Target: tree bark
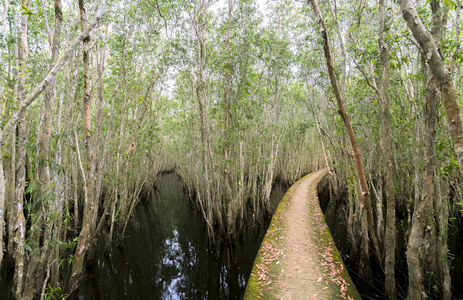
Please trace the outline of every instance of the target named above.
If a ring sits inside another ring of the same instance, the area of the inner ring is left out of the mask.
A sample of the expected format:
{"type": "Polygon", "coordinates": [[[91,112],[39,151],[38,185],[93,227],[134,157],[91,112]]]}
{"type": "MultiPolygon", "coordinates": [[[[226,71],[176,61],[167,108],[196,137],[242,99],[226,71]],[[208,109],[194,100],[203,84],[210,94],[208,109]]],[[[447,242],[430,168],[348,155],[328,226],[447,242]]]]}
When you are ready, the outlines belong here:
{"type": "MultiPolygon", "coordinates": [[[[90,37],[88,34],[83,40],[83,52],[84,74],[83,103],[84,111],[83,118],[84,122],[85,136],[84,140],[86,153],[85,192],[85,197],[84,211],[81,231],[79,235],[78,241],[75,254],[75,259],[69,281],[68,280],[67,290],[72,293],[78,288],[78,284],[82,271],[85,260],[85,256],[92,240],[95,221],[93,220],[95,208],[95,200],[93,188],[94,180],[94,164],[92,144],[91,138],[92,134],[91,123],[91,107],[89,63],[90,63],[89,52],[90,37]]],[[[81,25],[82,31],[86,26],[87,20],[84,0],[79,0],[79,5],[81,25]]]]}
{"type": "Polygon", "coordinates": [[[6,251],[4,243],[5,231],[5,221],[4,223],[5,217],[6,205],[5,201],[6,197],[6,190],[4,172],[3,160],[0,156],[0,267],[1,269],[2,265],[4,253],[6,251]]]}
{"type": "MultiPolygon", "coordinates": [[[[200,121],[201,150],[202,156],[202,164],[204,176],[199,180],[198,184],[204,184],[205,188],[205,193],[203,199],[207,211],[204,215],[207,220],[209,236],[211,242],[215,243],[214,230],[211,225],[213,216],[212,211],[213,207],[211,189],[211,182],[213,165],[208,166],[211,158],[209,152],[209,138],[208,134],[206,109],[204,99],[204,82],[203,78],[204,74],[204,66],[206,57],[205,40],[205,34],[204,30],[206,14],[204,4],[201,0],[198,6],[194,8],[193,12],[190,12],[190,16],[195,30],[196,40],[197,69],[196,70],[196,100],[198,104],[198,108],[200,121]]],[[[223,223],[221,217],[217,215],[217,220],[221,228],[223,228],[223,223]]],[[[218,215],[221,213],[217,210],[218,215]]]]}
{"type": "MultiPolygon", "coordinates": [[[[26,222],[23,210],[23,201],[26,181],[25,174],[26,152],[25,145],[26,137],[25,110],[18,115],[18,122],[17,127],[18,131],[17,146],[17,160],[16,164],[17,168],[15,187],[14,212],[14,220],[15,264],[15,270],[13,282],[14,288],[14,294],[17,299],[21,299],[25,274],[25,252],[26,222]]],[[[23,14],[21,18],[21,32],[20,69],[18,107],[21,107],[26,100],[27,75],[28,53],[28,14],[23,14]]],[[[21,3],[29,9],[29,2],[26,0],[21,3]]]]}
{"type": "MultiPolygon", "coordinates": [[[[355,164],[354,167],[358,173],[360,182],[361,192],[359,196],[361,211],[366,210],[366,221],[362,217],[363,222],[367,222],[364,227],[369,229],[364,234],[370,236],[375,252],[377,260],[379,261],[381,256],[375,233],[373,215],[368,185],[365,176],[361,158],[361,153],[351,125],[349,116],[338,88],[331,57],[328,34],[325,23],[322,17],[316,0],[310,0],[311,3],[319,23],[324,44],[324,52],[326,60],[326,63],[330,79],[339,109],[338,111],[345,125],[353,151],[355,164]]],[[[364,256],[369,251],[365,248],[363,250],[364,256]]],[[[369,268],[369,266],[365,266],[365,268],[369,268]]],[[[364,247],[369,247],[365,244],[364,247]]]]}
{"type": "MultiPolygon", "coordinates": [[[[343,64],[341,82],[341,93],[342,99],[346,99],[346,83],[347,61],[347,55],[345,46],[344,39],[341,32],[337,16],[337,11],[335,6],[333,9],[333,6],[331,2],[331,0],[327,0],[330,7],[330,9],[335,19],[336,29],[341,49],[342,57],[343,58],[342,63],[343,64]]],[[[336,1],[335,4],[336,6],[336,1]]]]}
{"type": "Polygon", "coordinates": [[[454,146],[455,153],[461,174],[463,175],[463,129],[458,102],[458,96],[453,78],[451,74],[447,69],[439,52],[436,43],[431,35],[424,26],[413,4],[408,0],[399,0],[401,10],[408,27],[412,31],[413,35],[419,44],[423,52],[430,69],[436,80],[439,83],[447,119],[448,127],[454,146]]]}
{"type": "MultiPolygon", "coordinates": [[[[52,194],[53,189],[50,178],[50,168],[49,164],[50,158],[50,143],[52,124],[52,112],[56,91],[56,80],[54,79],[47,88],[47,92],[45,96],[45,111],[42,118],[42,122],[41,131],[39,137],[39,149],[38,149],[40,160],[38,164],[38,177],[39,191],[41,198],[46,201],[42,201],[43,206],[34,218],[29,239],[32,249],[40,249],[39,243],[42,236],[43,226],[43,221],[46,217],[45,229],[45,233],[43,237],[43,246],[41,250],[36,250],[29,260],[27,274],[25,281],[24,291],[22,295],[22,299],[32,299],[36,291],[37,278],[41,278],[43,274],[44,268],[48,263],[49,257],[49,247],[52,236],[52,224],[56,223],[50,217],[52,214],[57,213],[58,218],[62,218],[56,208],[55,200],[52,194]],[[43,212],[47,214],[42,216],[43,212]]],[[[62,14],[60,0],[55,0],[55,19],[54,34],[51,54],[50,69],[52,69],[58,58],[61,32],[62,14]]]]}
{"type": "MultiPolygon", "coordinates": [[[[17,150],[17,124],[15,123],[11,129],[14,133],[11,138],[11,156],[10,175],[7,181],[12,183],[9,191],[9,195],[10,199],[15,199],[15,188],[16,172],[17,150]]],[[[14,237],[15,215],[15,201],[7,201],[8,237],[14,237]]],[[[16,59],[15,66],[12,73],[14,78],[19,78],[20,62],[19,55],[19,48],[18,43],[14,43],[14,55],[16,59]]],[[[15,243],[13,238],[9,238],[7,248],[7,257],[14,257],[14,253],[15,243]]],[[[13,33],[16,37],[17,33],[17,19],[15,10],[13,5],[13,19],[14,17],[13,33]]],[[[14,98],[19,98],[18,83],[13,85],[14,94],[14,98]]],[[[12,102],[11,108],[13,109],[14,105],[12,102]]],[[[1,134],[0,137],[1,140],[1,134]]]]}
{"type": "Polygon", "coordinates": [[[9,7],[10,1],[11,0],[5,0],[5,5],[3,11],[1,22],[2,22],[0,28],[0,36],[2,36],[4,29],[5,31],[7,20],[7,15],[9,7]]]}
{"type": "Polygon", "coordinates": [[[400,5],[404,19],[418,42],[423,54],[423,58],[429,67],[431,74],[427,84],[426,103],[425,115],[426,119],[424,184],[422,197],[415,211],[406,254],[409,265],[409,281],[408,298],[413,299],[420,299],[425,292],[424,285],[432,284],[435,279],[426,277],[429,272],[438,274],[442,290],[443,299],[450,299],[451,295],[450,288],[450,279],[446,257],[441,257],[443,252],[446,252],[446,229],[448,225],[442,219],[445,214],[445,207],[435,197],[435,186],[437,177],[436,168],[436,130],[438,115],[438,94],[436,82],[439,83],[450,133],[453,141],[455,154],[459,165],[460,173],[463,174],[463,132],[461,119],[454,82],[451,74],[445,66],[439,50],[445,35],[444,23],[446,19],[439,2],[434,0],[430,1],[432,13],[432,33],[428,32],[422,23],[414,6],[408,0],[401,0],[400,5]],[[437,236],[433,221],[435,217],[439,223],[439,236],[437,236]],[[437,209],[437,217],[434,210],[437,209]]]}
{"type": "Polygon", "coordinates": [[[431,245],[432,241],[435,237],[432,219],[433,209],[435,160],[435,142],[438,104],[437,97],[437,89],[434,77],[431,76],[428,85],[426,95],[426,121],[425,152],[424,189],[422,198],[418,204],[413,216],[412,226],[408,243],[406,255],[408,263],[409,280],[408,299],[421,299],[425,291],[423,284],[425,274],[423,274],[424,264],[428,266],[434,264],[429,260],[434,260],[436,254],[431,245]]]}
{"type": "Polygon", "coordinates": [[[232,182],[230,170],[228,147],[230,143],[229,125],[230,107],[229,90],[230,92],[230,72],[229,68],[231,63],[229,58],[230,56],[230,43],[231,33],[232,11],[232,0],[228,0],[228,20],[227,35],[225,43],[226,43],[226,52],[227,56],[225,69],[224,88],[224,147],[223,151],[224,159],[224,178],[226,190],[225,189],[225,194],[227,206],[227,232],[230,238],[234,240],[234,224],[236,211],[234,201],[232,194],[232,182]]]}
{"type": "Polygon", "coordinates": [[[101,18],[105,8],[105,1],[103,1],[101,8],[97,13],[93,21],[89,25],[72,43],[67,49],[55,65],[48,73],[42,81],[25,99],[21,104],[17,110],[11,115],[8,121],[2,129],[0,135],[0,149],[2,149],[6,141],[6,139],[12,131],[14,127],[17,123],[20,115],[25,112],[28,107],[34,102],[55,77],[57,73],[65,63],[71,56],[71,55],[78,46],[90,33],[93,28],[97,25],[101,18]]]}
{"type": "Polygon", "coordinates": [[[380,95],[382,99],[381,126],[381,131],[384,153],[385,164],[384,166],[385,172],[386,194],[387,212],[385,236],[385,259],[384,263],[385,269],[385,287],[386,299],[392,300],[396,299],[395,274],[396,225],[395,206],[395,190],[393,178],[392,154],[390,132],[389,86],[389,61],[388,57],[389,53],[384,40],[384,24],[385,26],[384,15],[385,11],[384,4],[384,0],[379,0],[378,11],[379,26],[378,35],[378,44],[382,70],[380,84],[380,95]]]}

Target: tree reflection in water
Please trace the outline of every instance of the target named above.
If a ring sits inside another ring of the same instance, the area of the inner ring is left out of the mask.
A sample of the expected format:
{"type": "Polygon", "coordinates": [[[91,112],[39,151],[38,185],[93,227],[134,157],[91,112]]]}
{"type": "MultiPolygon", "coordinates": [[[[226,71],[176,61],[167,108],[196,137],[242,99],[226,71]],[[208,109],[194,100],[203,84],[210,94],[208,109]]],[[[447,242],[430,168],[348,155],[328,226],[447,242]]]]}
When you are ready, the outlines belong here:
{"type": "MultiPolygon", "coordinates": [[[[81,283],[79,298],[84,299],[241,299],[257,252],[269,222],[269,219],[260,227],[247,226],[236,246],[232,250],[224,246],[220,249],[220,259],[216,261],[208,249],[207,234],[201,216],[184,193],[179,178],[173,172],[162,176],[159,181],[158,190],[148,201],[142,201],[137,205],[122,248],[112,247],[109,258],[103,255],[104,241],[100,241],[94,268],[86,273],[81,283]]],[[[277,185],[272,195],[274,207],[284,194],[284,189],[277,185]]]]}

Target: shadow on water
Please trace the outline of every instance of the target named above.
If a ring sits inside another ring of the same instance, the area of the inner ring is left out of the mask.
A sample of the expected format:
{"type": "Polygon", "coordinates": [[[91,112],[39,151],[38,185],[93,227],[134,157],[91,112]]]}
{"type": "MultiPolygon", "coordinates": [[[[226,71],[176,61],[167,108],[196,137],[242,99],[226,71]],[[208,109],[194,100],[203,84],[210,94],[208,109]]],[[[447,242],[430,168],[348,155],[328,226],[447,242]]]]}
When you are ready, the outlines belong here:
{"type": "MultiPolygon", "coordinates": [[[[103,255],[104,238],[99,244],[93,269],[86,272],[80,286],[79,299],[241,299],[256,255],[269,224],[270,218],[260,226],[249,219],[236,246],[230,249],[223,245],[220,250],[220,258],[216,260],[208,247],[208,235],[201,216],[183,191],[181,182],[176,174],[170,173],[162,176],[158,184],[158,192],[146,201],[141,201],[136,208],[122,248],[112,247],[109,258],[103,255]]],[[[272,193],[272,203],[275,208],[285,192],[283,186],[277,184],[272,193]]]]}

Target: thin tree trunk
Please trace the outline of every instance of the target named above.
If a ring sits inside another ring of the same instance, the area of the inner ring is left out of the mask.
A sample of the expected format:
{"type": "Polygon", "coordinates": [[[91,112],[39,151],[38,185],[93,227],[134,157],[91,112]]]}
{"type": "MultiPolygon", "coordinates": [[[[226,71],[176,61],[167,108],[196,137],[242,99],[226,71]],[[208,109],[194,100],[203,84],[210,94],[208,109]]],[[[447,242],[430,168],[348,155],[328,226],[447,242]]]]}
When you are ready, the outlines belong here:
{"type": "MultiPolygon", "coordinates": [[[[25,110],[18,115],[18,128],[17,151],[18,152],[16,165],[17,167],[15,187],[14,212],[15,217],[14,222],[15,260],[15,270],[13,282],[14,288],[14,294],[17,299],[21,299],[25,274],[25,248],[26,226],[26,222],[23,211],[23,202],[25,187],[25,166],[26,154],[25,143],[26,137],[25,110]]],[[[20,59],[21,73],[19,81],[19,90],[18,107],[22,106],[26,100],[27,73],[28,55],[28,42],[27,38],[28,30],[28,14],[23,14],[21,18],[21,44],[20,59]]],[[[29,2],[25,0],[21,4],[29,9],[29,2]]]]}
{"type": "Polygon", "coordinates": [[[9,0],[5,0],[5,2],[2,16],[1,23],[0,32],[0,36],[2,36],[4,29],[5,31],[7,20],[7,16],[10,2],[9,0]]]}
{"type": "Polygon", "coordinates": [[[4,246],[5,228],[5,221],[4,223],[6,207],[5,204],[6,188],[5,183],[6,185],[4,174],[3,159],[4,158],[0,157],[0,270],[2,267],[3,258],[4,254],[5,250],[6,250],[4,246]]]}
{"type": "MultiPolygon", "coordinates": [[[[110,251],[112,242],[115,223],[115,218],[116,206],[118,199],[120,199],[123,197],[119,196],[119,186],[120,184],[119,179],[120,167],[122,143],[123,139],[121,138],[120,139],[117,151],[116,164],[116,179],[117,181],[114,193],[114,199],[111,206],[111,219],[109,236],[106,242],[105,249],[105,254],[109,256],[110,251]]],[[[119,134],[122,137],[123,135],[123,126],[124,124],[123,119],[121,122],[119,134]]],[[[124,107],[125,107],[127,103],[125,100],[124,107]]],[[[123,200],[119,201],[120,202],[123,200]]]]}
{"type": "Polygon", "coordinates": [[[456,90],[455,83],[450,73],[445,66],[443,60],[440,55],[436,43],[431,35],[424,26],[413,4],[408,0],[399,0],[403,16],[409,28],[418,42],[423,52],[429,66],[430,70],[440,85],[441,94],[447,118],[448,127],[453,143],[455,153],[459,166],[460,172],[463,176],[463,128],[458,101],[458,95],[456,90]]]}
{"type": "MultiPolygon", "coordinates": [[[[30,241],[30,245],[32,249],[38,249],[41,236],[40,232],[42,231],[44,217],[42,217],[42,212],[47,212],[45,217],[47,218],[45,233],[43,243],[43,249],[32,254],[29,262],[22,299],[32,299],[36,291],[36,287],[37,279],[42,277],[43,273],[43,269],[48,263],[48,248],[52,235],[52,223],[55,222],[49,218],[54,213],[56,217],[61,218],[56,209],[56,205],[55,201],[47,201],[52,199],[52,187],[50,177],[50,169],[49,165],[50,157],[50,141],[52,126],[52,112],[56,91],[56,81],[54,78],[47,89],[48,91],[45,97],[45,111],[43,115],[43,122],[39,138],[39,156],[41,159],[38,164],[38,179],[40,190],[40,196],[46,200],[42,202],[44,206],[33,220],[33,225],[31,226],[30,241]]],[[[60,41],[62,17],[61,4],[60,0],[55,0],[55,19],[54,34],[51,54],[50,69],[52,69],[58,58],[60,41]]]]}
{"type": "MultiPolygon", "coordinates": [[[[456,2],[456,10],[454,27],[455,31],[455,38],[458,43],[456,47],[455,53],[453,57],[452,58],[451,73],[455,76],[456,76],[455,72],[456,66],[456,61],[457,55],[461,50],[461,39],[462,39],[460,31],[461,13],[461,2],[462,1],[458,0],[456,2]]],[[[458,77],[454,80],[459,83],[458,77]]]]}
{"type": "MultiPolygon", "coordinates": [[[[376,200],[376,232],[379,246],[383,244],[384,234],[383,200],[383,183],[385,154],[384,151],[383,135],[380,131],[379,136],[377,170],[376,178],[377,180],[377,192],[375,192],[376,200]]],[[[365,70],[358,64],[356,64],[358,68],[364,77],[368,84],[375,92],[378,104],[380,115],[382,115],[383,105],[383,101],[381,91],[381,82],[378,88],[374,74],[374,67],[371,61],[368,65],[369,70],[365,70]]],[[[351,40],[353,41],[358,51],[364,51],[358,47],[352,33],[350,33],[351,40]]],[[[383,126],[382,122],[380,126],[383,126]]]]}
{"type": "MultiPolygon", "coordinates": [[[[83,265],[83,261],[88,244],[88,238],[89,240],[88,233],[82,236],[82,232],[86,226],[83,224],[81,233],[79,236],[76,252],[75,261],[72,270],[71,277],[69,280],[67,289],[71,293],[77,289],[83,265]],[[79,266],[75,266],[78,262],[77,259],[79,259],[79,266]]],[[[86,175],[85,170],[83,166],[77,134],[78,133],[74,132],[75,143],[79,165],[81,171],[82,177],[84,184],[86,181],[86,175]]],[[[87,186],[85,183],[83,187],[84,191],[84,202],[87,203],[88,201],[88,195],[87,186]]]]}
{"type": "MultiPolygon", "coordinates": [[[[326,153],[324,144],[321,132],[319,123],[318,118],[315,112],[315,109],[313,103],[315,100],[315,91],[312,91],[312,101],[310,101],[310,110],[314,118],[317,129],[318,135],[321,145],[326,167],[330,176],[330,180],[332,180],[331,175],[332,177],[332,173],[330,169],[328,159],[326,153]]],[[[306,74],[305,77],[306,86],[309,92],[310,92],[308,79],[306,74]]]]}
{"type": "MultiPolygon", "coordinates": [[[[196,60],[197,67],[196,72],[196,98],[198,106],[200,121],[201,148],[202,154],[202,160],[204,171],[204,177],[200,179],[199,183],[203,183],[205,186],[205,194],[203,198],[206,208],[202,208],[206,210],[205,216],[208,220],[207,223],[209,227],[208,229],[210,241],[215,242],[214,231],[211,224],[212,218],[212,209],[211,188],[210,183],[212,170],[209,167],[209,160],[208,155],[209,143],[204,98],[203,100],[204,90],[204,82],[203,78],[205,59],[205,40],[204,28],[205,24],[203,24],[205,16],[204,3],[201,2],[194,10],[193,15],[190,14],[195,30],[196,40],[197,62],[196,60]]],[[[217,218],[221,225],[222,223],[221,218],[217,218]]]]}
{"type": "Polygon", "coordinates": [[[74,229],[78,230],[77,229],[79,226],[79,205],[78,186],[77,177],[78,175],[77,168],[72,168],[72,178],[74,189],[73,188],[74,192],[73,203],[74,204],[73,208],[74,214],[73,219],[74,217],[74,229]]]}
{"type": "MultiPolygon", "coordinates": [[[[95,206],[95,200],[93,187],[94,181],[94,171],[95,173],[92,144],[91,113],[90,78],[89,65],[90,61],[89,52],[90,37],[88,34],[83,40],[84,85],[83,93],[84,119],[86,159],[86,174],[84,183],[86,187],[85,192],[86,192],[81,233],[80,232],[76,249],[75,258],[70,278],[68,283],[67,290],[73,292],[78,288],[78,284],[82,271],[86,254],[92,240],[94,230],[93,225],[97,223],[93,221],[95,206]]],[[[86,11],[84,5],[84,0],[79,0],[80,17],[82,30],[86,27],[87,20],[86,15],[86,11]]]]}
{"type": "MultiPolygon", "coordinates": [[[[322,37],[324,42],[324,51],[329,75],[339,109],[339,112],[345,125],[354,154],[355,168],[359,176],[360,185],[361,189],[361,193],[359,194],[361,211],[366,210],[366,221],[362,217],[362,222],[367,222],[366,226],[361,226],[367,228],[367,232],[364,232],[365,235],[370,235],[375,251],[376,258],[379,262],[381,256],[375,233],[373,215],[368,185],[365,176],[361,158],[361,153],[351,125],[349,115],[348,115],[343,101],[339,92],[331,58],[328,34],[325,23],[322,17],[316,0],[310,0],[311,3],[317,17],[321,30],[322,37]]],[[[368,253],[368,245],[364,245],[363,254],[368,253]]],[[[369,265],[364,267],[369,268],[369,265]]]]}
{"type": "MultiPolygon", "coordinates": [[[[341,80],[341,93],[342,99],[346,99],[346,83],[347,61],[347,55],[345,47],[344,39],[342,35],[337,17],[337,10],[335,6],[333,9],[333,6],[330,0],[328,0],[328,3],[330,7],[330,9],[335,19],[336,29],[341,49],[342,57],[343,57],[342,64],[343,64],[341,80]]],[[[336,1],[335,4],[336,6],[336,1]]]]}
{"type": "Polygon", "coordinates": [[[437,202],[436,209],[437,221],[439,228],[437,239],[437,262],[439,269],[439,280],[442,285],[442,300],[450,300],[452,295],[451,290],[451,279],[449,267],[448,255],[447,251],[448,229],[448,220],[449,214],[448,203],[442,198],[441,183],[440,176],[436,174],[437,180],[437,202]]]}
{"type": "Polygon", "coordinates": [[[389,91],[389,61],[388,57],[389,53],[384,40],[384,12],[385,14],[384,0],[379,0],[378,11],[379,26],[378,35],[378,42],[379,52],[382,68],[380,87],[380,94],[382,99],[381,126],[381,131],[384,153],[385,164],[384,166],[385,172],[386,194],[387,212],[385,236],[385,288],[386,298],[392,300],[396,299],[395,274],[396,225],[395,206],[395,189],[393,179],[392,152],[391,146],[390,129],[389,91]]]}
{"type": "MultiPolygon", "coordinates": [[[[14,133],[11,139],[11,151],[12,155],[9,181],[10,191],[9,195],[10,199],[15,199],[16,192],[15,189],[16,176],[17,150],[17,125],[15,122],[11,129],[14,133]]],[[[15,205],[15,201],[7,201],[8,219],[8,237],[13,237],[14,235],[15,223],[16,218],[15,212],[16,210],[15,205]]],[[[18,43],[14,43],[14,55],[16,59],[15,68],[13,68],[13,74],[14,78],[19,78],[20,61],[19,54],[19,50],[18,43]]],[[[14,253],[15,245],[13,238],[9,238],[7,248],[8,257],[14,257],[14,253]]],[[[15,10],[13,5],[13,20],[14,18],[13,32],[14,36],[17,36],[17,19],[15,10]]],[[[14,98],[19,98],[19,89],[18,84],[14,83],[13,90],[14,88],[14,98]]],[[[14,105],[12,102],[11,108],[12,110],[14,105]]],[[[1,143],[1,135],[0,137],[0,145],[1,143]]],[[[0,149],[2,149],[1,145],[0,149]]]]}
{"type": "Polygon", "coordinates": [[[406,255],[408,263],[409,280],[408,299],[416,300],[421,299],[425,292],[423,284],[424,280],[426,274],[423,274],[424,264],[429,265],[426,261],[435,259],[436,253],[433,252],[431,244],[434,237],[433,231],[434,227],[431,217],[433,213],[434,181],[435,163],[435,142],[438,104],[437,97],[437,89],[434,78],[432,75],[428,84],[426,95],[426,117],[425,156],[424,185],[423,195],[413,215],[412,226],[408,243],[406,255]]]}
{"type": "MultiPolygon", "coordinates": [[[[94,198],[95,206],[93,210],[93,215],[91,218],[92,222],[91,227],[94,231],[93,238],[90,242],[87,261],[89,265],[93,264],[94,254],[98,236],[97,225],[98,214],[102,182],[101,177],[101,172],[105,151],[99,151],[100,145],[101,124],[104,98],[103,97],[103,74],[105,67],[104,61],[105,63],[107,40],[107,35],[108,31],[106,31],[105,42],[99,62],[98,63],[98,58],[99,49],[97,44],[97,56],[98,90],[98,111],[96,120],[97,120],[94,140],[95,142],[92,149],[92,153],[95,153],[94,166],[95,164],[94,180],[95,184],[93,196],[94,198]]],[[[102,218],[106,217],[103,214],[102,218]]]]}
{"type": "MultiPolygon", "coordinates": [[[[197,99],[200,117],[200,130],[202,145],[203,161],[205,169],[205,177],[208,182],[209,178],[207,164],[207,150],[208,146],[206,128],[205,111],[203,97],[203,70],[205,57],[204,40],[203,42],[204,36],[202,25],[199,21],[195,19],[195,23],[197,39],[197,66],[196,77],[197,75],[196,84],[196,97],[197,99]]],[[[202,10],[198,18],[202,18],[203,16],[202,10]]]]}
{"type": "MultiPolygon", "coordinates": [[[[6,195],[6,183],[4,171],[3,160],[3,155],[0,149],[0,269],[2,269],[2,265],[5,249],[4,241],[5,235],[5,217],[6,207],[5,203],[6,195]]],[[[2,27],[0,27],[0,37],[6,25],[6,17],[8,9],[9,4],[9,0],[5,0],[6,2],[4,9],[4,12],[2,20],[2,27]]],[[[0,100],[2,103],[0,109],[0,116],[3,116],[3,104],[4,98],[2,93],[0,90],[0,100]]],[[[9,63],[8,73],[8,77],[10,77],[11,68],[9,63]]]]}
{"type": "Polygon", "coordinates": [[[224,155],[224,172],[226,192],[225,194],[227,206],[227,232],[230,236],[230,238],[234,239],[234,224],[236,211],[234,201],[232,194],[232,183],[228,153],[228,147],[230,143],[229,130],[230,102],[229,96],[230,86],[230,58],[229,60],[230,52],[231,24],[232,20],[232,0],[228,0],[228,20],[227,35],[225,43],[226,43],[226,51],[227,57],[225,69],[224,92],[224,109],[225,107],[224,116],[224,147],[223,151],[224,155]]]}
{"type": "Polygon", "coordinates": [[[32,104],[55,77],[57,73],[65,63],[70,57],[81,41],[88,37],[92,29],[97,25],[101,18],[105,8],[105,1],[103,1],[101,8],[97,13],[94,19],[72,43],[66,50],[60,58],[55,65],[48,73],[42,81],[25,99],[21,104],[17,110],[12,114],[7,122],[2,129],[0,135],[0,149],[3,149],[6,139],[13,130],[19,119],[20,115],[24,113],[28,107],[32,104]]]}

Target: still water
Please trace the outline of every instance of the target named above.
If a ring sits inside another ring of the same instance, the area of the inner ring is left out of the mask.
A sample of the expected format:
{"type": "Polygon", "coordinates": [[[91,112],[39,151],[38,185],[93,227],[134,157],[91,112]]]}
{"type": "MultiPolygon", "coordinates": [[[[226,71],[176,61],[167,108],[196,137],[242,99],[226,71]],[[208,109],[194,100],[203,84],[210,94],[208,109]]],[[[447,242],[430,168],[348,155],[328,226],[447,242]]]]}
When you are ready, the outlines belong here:
{"type": "MultiPolygon", "coordinates": [[[[80,286],[79,299],[241,299],[258,249],[271,219],[261,221],[259,226],[249,218],[236,247],[231,248],[221,247],[219,260],[215,259],[208,247],[207,231],[199,212],[184,193],[179,179],[175,173],[169,173],[161,177],[158,186],[158,191],[149,198],[139,203],[136,208],[127,231],[127,235],[122,248],[112,247],[109,258],[103,255],[104,242],[101,243],[96,256],[93,269],[86,272],[80,286]]],[[[278,184],[272,192],[273,211],[286,190],[278,184]]]]}

